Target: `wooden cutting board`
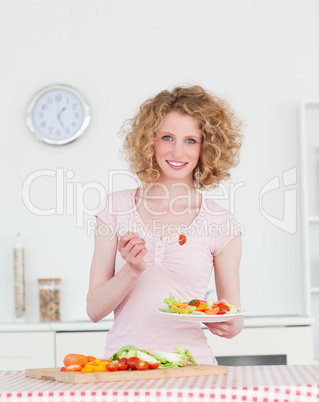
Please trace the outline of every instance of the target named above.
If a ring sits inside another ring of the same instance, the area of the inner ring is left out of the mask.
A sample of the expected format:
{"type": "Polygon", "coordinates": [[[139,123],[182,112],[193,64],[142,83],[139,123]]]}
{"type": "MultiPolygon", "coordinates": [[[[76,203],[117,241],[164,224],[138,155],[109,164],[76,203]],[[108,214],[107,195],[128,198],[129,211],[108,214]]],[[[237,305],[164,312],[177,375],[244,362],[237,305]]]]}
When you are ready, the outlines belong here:
{"type": "Polygon", "coordinates": [[[134,370],[111,372],[84,373],[78,372],[61,372],[59,368],[50,368],[28,369],[25,370],[25,376],[34,378],[43,379],[54,380],[59,382],[72,383],[76,384],[81,383],[120,381],[139,380],[165,378],[172,378],[198,376],[205,376],[227,374],[227,368],[224,366],[200,365],[201,366],[187,365],[189,366],[172,369],[160,369],[140,371],[134,370]]]}

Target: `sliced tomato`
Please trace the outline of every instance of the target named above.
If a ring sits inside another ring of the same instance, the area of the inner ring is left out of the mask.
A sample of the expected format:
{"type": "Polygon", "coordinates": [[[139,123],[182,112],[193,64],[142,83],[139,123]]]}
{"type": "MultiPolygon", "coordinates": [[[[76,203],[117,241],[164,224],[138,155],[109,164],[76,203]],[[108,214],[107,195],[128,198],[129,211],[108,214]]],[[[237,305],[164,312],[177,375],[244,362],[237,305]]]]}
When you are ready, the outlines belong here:
{"type": "Polygon", "coordinates": [[[217,304],[220,309],[223,310],[228,311],[230,310],[229,306],[225,305],[227,304],[221,303],[219,303],[217,304]]]}
{"type": "Polygon", "coordinates": [[[136,362],[137,364],[140,360],[140,359],[136,357],[133,357],[129,358],[127,362],[128,366],[131,370],[135,370],[136,368],[135,364],[136,366],[136,362]]]}
{"type": "Polygon", "coordinates": [[[119,362],[117,363],[126,365],[128,360],[126,357],[122,357],[119,361],[119,362]]]}
{"type": "Polygon", "coordinates": [[[217,314],[217,315],[221,315],[226,314],[226,311],[220,310],[219,310],[217,314]]]}
{"type": "Polygon", "coordinates": [[[105,366],[108,372],[109,371],[118,371],[119,365],[117,363],[114,363],[110,364],[106,364],[105,366]]]}
{"type": "Polygon", "coordinates": [[[65,368],[66,367],[62,367],[60,371],[63,371],[61,372],[66,371],[65,368]]]}
{"type": "Polygon", "coordinates": [[[149,366],[150,369],[157,369],[158,368],[160,363],[158,362],[156,363],[150,363],[149,366]]]}
{"type": "MultiPolygon", "coordinates": [[[[128,365],[123,363],[120,363],[119,361],[118,365],[118,369],[119,371],[123,371],[127,369],[128,367],[128,365]]],[[[108,367],[107,365],[106,367],[108,367]]]]}
{"type": "Polygon", "coordinates": [[[137,370],[144,370],[148,369],[149,365],[150,364],[146,361],[140,361],[136,363],[135,366],[137,370]]]}
{"type": "Polygon", "coordinates": [[[81,365],[75,364],[73,365],[65,366],[65,371],[71,372],[76,371],[82,371],[80,370],[84,367],[81,365]]]}

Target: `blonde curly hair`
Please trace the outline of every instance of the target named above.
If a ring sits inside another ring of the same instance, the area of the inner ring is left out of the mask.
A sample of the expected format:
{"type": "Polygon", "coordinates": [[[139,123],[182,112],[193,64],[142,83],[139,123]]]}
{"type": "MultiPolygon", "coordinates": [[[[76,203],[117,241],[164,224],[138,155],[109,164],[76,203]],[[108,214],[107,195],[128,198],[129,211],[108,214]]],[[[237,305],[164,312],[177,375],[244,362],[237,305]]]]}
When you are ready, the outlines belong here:
{"type": "Polygon", "coordinates": [[[217,187],[219,182],[230,177],[229,169],[239,163],[239,151],[242,143],[241,122],[235,115],[230,106],[223,100],[209,93],[200,86],[191,86],[189,87],[177,87],[171,91],[165,90],[161,92],[154,97],[147,100],[142,104],[134,117],[125,121],[120,131],[120,135],[124,136],[123,148],[122,152],[125,158],[129,163],[131,169],[145,185],[151,185],[158,181],[160,174],[160,170],[155,157],[155,143],[157,136],[156,132],[160,125],[164,116],[174,110],[194,117],[197,122],[202,133],[202,141],[199,161],[193,173],[193,180],[196,188],[208,190],[217,187]]]}

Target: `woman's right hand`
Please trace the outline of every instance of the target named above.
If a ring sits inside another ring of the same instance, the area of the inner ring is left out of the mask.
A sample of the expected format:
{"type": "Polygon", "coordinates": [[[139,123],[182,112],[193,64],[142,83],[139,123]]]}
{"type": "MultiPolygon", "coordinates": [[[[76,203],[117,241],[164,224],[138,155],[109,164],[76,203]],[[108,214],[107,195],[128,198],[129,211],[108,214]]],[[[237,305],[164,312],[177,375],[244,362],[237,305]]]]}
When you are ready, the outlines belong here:
{"type": "Polygon", "coordinates": [[[124,236],[121,237],[118,246],[118,250],[122,257],[133,270],[137,272],[141,272],[146,269],[146,265],[144,259],[144,257],[148,250],[146,249],[145,244],[146,242],[136,233],[131,232],[127,232],[124,236]]]}

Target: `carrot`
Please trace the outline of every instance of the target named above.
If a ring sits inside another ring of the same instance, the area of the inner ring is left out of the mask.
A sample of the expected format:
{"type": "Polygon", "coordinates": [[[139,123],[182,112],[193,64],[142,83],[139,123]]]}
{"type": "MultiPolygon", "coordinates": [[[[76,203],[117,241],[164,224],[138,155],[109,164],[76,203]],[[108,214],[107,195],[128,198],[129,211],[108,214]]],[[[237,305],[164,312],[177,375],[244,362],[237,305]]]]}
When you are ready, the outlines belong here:
{"type": "Polygon", "coordinates": [[[63,362],[65,366],[76,365],[80,365],[84,366],[87,362],[87,357],[83,355],[79,354],[69,354],[65,356],[63,362]]]}
{"type": "Polygon", "coordinates": [[[95,360],[97,359],[93,356],[90,355],[86,356],[87,360],[87,362],[90,362],[95,360]]]}
{"type": "Polygon", "coordinates": [[[209,315],[217,315],[219,311],[219,307],[217,307],[219,306],[215,307],[204,310],[205,313],[209,315]]]}

